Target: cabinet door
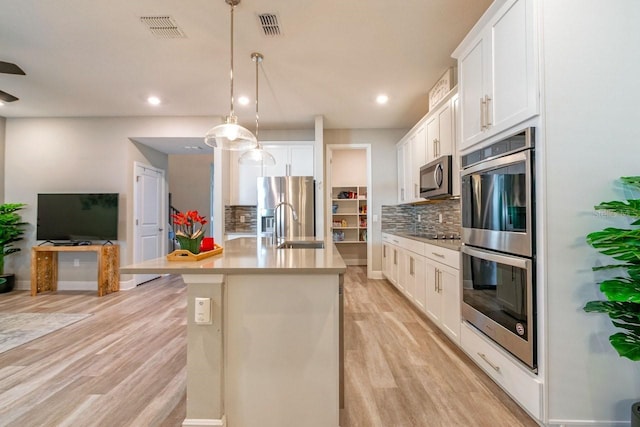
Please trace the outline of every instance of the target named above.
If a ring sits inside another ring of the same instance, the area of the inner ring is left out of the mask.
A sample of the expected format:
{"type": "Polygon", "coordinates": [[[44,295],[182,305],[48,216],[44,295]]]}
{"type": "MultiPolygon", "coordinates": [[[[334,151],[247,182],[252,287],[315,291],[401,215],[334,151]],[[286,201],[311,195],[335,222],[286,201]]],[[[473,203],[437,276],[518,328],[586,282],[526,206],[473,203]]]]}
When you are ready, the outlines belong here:
{"type": "Polygon", "coordinates": [[[440,284],[439,273],[439,269],[437,268],[437,264],[427,259],[425,264],[426,282],[426,297],[425,312],[435,323],[439,325],[441,321],[441,312],[442,308],[441,295],[439,289],[440,284]]]}
{"type": "Polygon", "coordinates": [[[397,189],[398,203],[406,203],[405,178],[405,149],[407,143],[403,142],[396,147],[397,159],[397,185],[397,189]]]}
{"type": "Polygon", "coordinates": [[[415,258],[414,275],[415,279],[414,290],[414,295],[413,295],[415,304],[419,307],[421,311],[425,312],[426,296],[427,287],[426,274],[426,259],[421,256],[416,256],[415,258]]]}
{"type": "Polygon", "coordinates": [[[447,102],[437,113],[438,120],[439,132],[437,147],[437,156],[451,155],[453,154],[454,138],[454,122],[451,102],[447,102]]]}
{"type": "Polygon", "coordinates": [[[412,199],[416,201],[420,201],[420,176],[419,171],[420,167],[427,163],[426,146],[426,129],[424,125],[417,129],[411,141],[412,160],[411,163],[411,183],[412,199]]]}
{"type": "Polygon", "coordinates": [[[314,147],[311,145],[302,145],[298,146],[290,146],[289,172],[289,176],[314,176],[314,147]]]}
{"type": "Polygon", "coordinates": [[[230,205],[248,205],[253,206],[257,205],[257,179],[261,174],[261,166],[245,165],[239,164],[238,159],[243,152],[232,152],[229,157],[230,165],[230,205]]]}
{"type": "Polygon", "coordinates": [[[459,339],[461,322],[460,293],[459,271],[443,265],[444,266],[440,266],[441,294],[442,307],[441,312],[441,327],[444,332],[447,333],[454,342],[459,343],[459,339]]]}
{"type": "Polygon", "coordinates": [[[437,145],[439,137],[439,123],[437,113],[430,118],[426,124],[426,137],[427,157],[427,161],[430,162],[437,158],[437,145]]]}
{"type": "Polygon", "coordinates": [[[286,176],[288,170],[289,154],[289,147],[282,145],[263,145],[264,149],[274,156],[276,163],[274,166],[264,166],[263,171],[263,176],[286,176]]]}
{"type": "Polygon", "coordinates": [[[383,249],[382,256],[382,264],[383,276],[390,280],[391,273],[392,251],[391,246],[387,243],[383,243],[382,248],[383,249]]]}
{"type": "Polygon", "coordinates": [[[491,32],[493,49],[492,56],[492,84],[492,101],[488,105],[489,114],[488,125],[492,128],[492,133],[496,133],[537,114],[538,110],[538,92],[536,58],[534,48],[534,32],[532,0],[512,0],[502,9],[503,13],[499,15],[493,24],[491,32]]]}
{"type": "Polygon", "coordinates": [[[479,38],[459,59],[459,89],[461,104],[460,108],[461,128],[460,150],[467,148],[482,138],[484,118],[480,116],[483,114],[483,102],[485,98],[485,89],[484,84],[486,72],[486,63],[490,56],[487,50],[489,41],[479,38]]]}

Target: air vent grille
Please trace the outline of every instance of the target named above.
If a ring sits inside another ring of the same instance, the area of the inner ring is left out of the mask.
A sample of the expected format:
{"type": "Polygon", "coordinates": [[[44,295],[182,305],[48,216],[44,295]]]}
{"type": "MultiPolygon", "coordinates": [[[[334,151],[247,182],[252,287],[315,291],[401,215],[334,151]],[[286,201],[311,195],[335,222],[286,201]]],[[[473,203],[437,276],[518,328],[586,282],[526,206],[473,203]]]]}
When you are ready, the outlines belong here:
{"type": "Polygon", "coordinates": [[[280,35],[281,33],[277,15],[273,13],[264,13],[258,15],[263,31],[265,36],[269,36],[271,37],[280,35]]]}
{"type": "Polygon", "coordinates": [[[174,20],[169,16],[146,16],[140,18],[141,22],[145,24],[153,35],[159,38],[182,38],[186,37],[183,31],[179,28],[174,20]]]}

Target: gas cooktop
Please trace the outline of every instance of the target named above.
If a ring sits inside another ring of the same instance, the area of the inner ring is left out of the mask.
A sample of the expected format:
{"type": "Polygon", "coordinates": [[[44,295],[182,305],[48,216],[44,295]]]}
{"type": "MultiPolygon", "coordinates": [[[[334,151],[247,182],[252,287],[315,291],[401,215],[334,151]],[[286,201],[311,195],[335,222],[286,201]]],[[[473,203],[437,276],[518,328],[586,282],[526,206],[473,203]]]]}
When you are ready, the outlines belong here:
{"type": "Polygon", "coordinates": [[[415,237],[432,240],[460,240],[461,238],[459,234],[455,233],[408,233],[409,236],[415,237]]]}

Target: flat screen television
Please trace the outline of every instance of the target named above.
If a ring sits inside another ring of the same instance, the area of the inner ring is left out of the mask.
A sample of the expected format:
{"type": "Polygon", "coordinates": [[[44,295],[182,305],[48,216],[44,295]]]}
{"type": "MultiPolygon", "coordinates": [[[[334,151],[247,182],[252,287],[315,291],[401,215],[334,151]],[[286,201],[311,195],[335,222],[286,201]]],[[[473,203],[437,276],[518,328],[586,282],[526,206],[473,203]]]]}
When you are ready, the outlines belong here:
{"type": "Polygon", "coordinates": [[[37,211],[37,240],[56,242],[89,242],[97,240],[117,240],[118,222],[118,193],[44,193],[38,194],[37,211]]]}

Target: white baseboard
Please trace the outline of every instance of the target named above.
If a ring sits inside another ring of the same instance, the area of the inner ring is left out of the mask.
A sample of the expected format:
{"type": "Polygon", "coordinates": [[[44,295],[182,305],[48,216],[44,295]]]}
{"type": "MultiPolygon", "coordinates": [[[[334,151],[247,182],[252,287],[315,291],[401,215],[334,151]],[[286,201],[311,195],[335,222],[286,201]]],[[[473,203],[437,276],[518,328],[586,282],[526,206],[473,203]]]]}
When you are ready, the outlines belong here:
{"type": "MultiPolygon", "coordinates": [[[[58,281],[58,291],[97,291],[97,283],[94,281],[58,281]]],[[[25,290],[30,291],[31,287],[31,283],[30,280],[17,280],[15,286],[15,290],[25,290]]],[[[124,281],[120,281],[120,290],[123,291],[134,289],[136,287],[134,279],[124,281]]]]}
{"type": "Polygon", "coordinates": [[[570,426],[591,427],[629,427],[629,421],[606,421],[584,420],[572,420],[550,419],[548,422],[547,426],[552,427],[566,427],[570,426]]]}
{"type": "Polygon", "coordinates": [[[120,290],[122,291],[134,289],[136,286],[134,278],[125,281],[121,280],[120,281],[120,290]]]}
{"type": "Polygon", "coordinates": [[[182,427],[226,427],[226,418],[224,417],[221,419],[190,419],[188,418],[183,421],[182,427]]]}
{"type": "Polygon", "coordinates": [[[371,271],[371,272],[368,278],[373,279],[384,279],[384,277],[382,271],[378,270],[376,271],[371,271]]]}

